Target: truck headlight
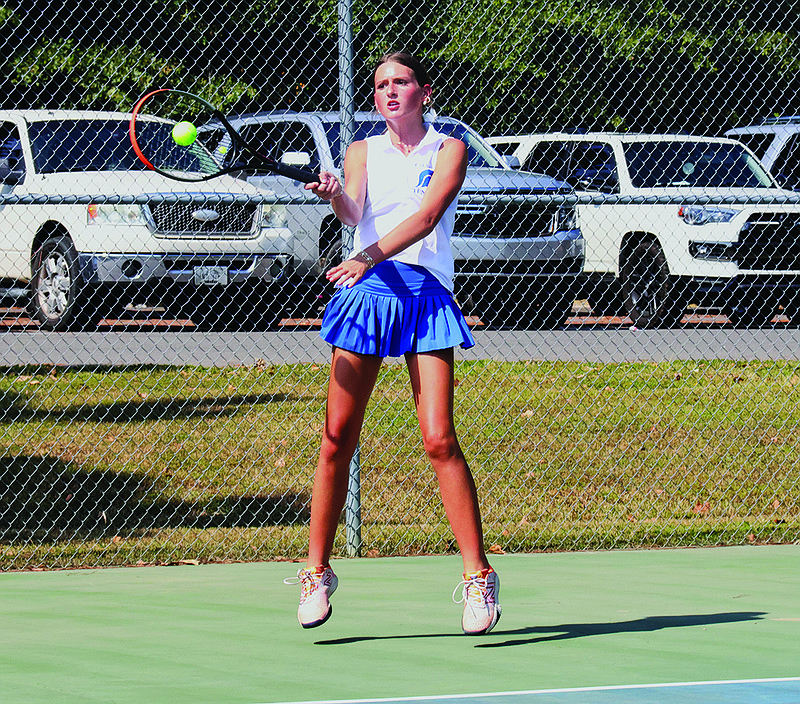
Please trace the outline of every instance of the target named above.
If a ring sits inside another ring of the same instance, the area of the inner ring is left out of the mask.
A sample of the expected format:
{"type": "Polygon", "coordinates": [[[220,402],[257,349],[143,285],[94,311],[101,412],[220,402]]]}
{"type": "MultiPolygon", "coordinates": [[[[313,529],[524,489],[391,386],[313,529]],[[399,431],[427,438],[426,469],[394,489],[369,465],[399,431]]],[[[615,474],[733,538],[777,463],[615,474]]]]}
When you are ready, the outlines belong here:
{"type": "Polygon", "coordinates": [[[685,206],[679,208],[678,214],[688,225],[703,225],[711,223],[726,223],[731,221],[740,211],[734,209],[702,206],[685,206]]]}
{"type": "Polygon", "coordinates": [[[88,204],[87,211],[88,224],[115,225],[146,225],[146,219],[143,213],[141,206],[137,205],[111,204],[88,204]]]}
{"type": "Polygon", "coordinates": [[[574,230],[578,228],[577,211],[574,205],[563,205],[558,208],[553,220],[553,232],[574,230]]]}
{"type": "Polygon", "coordinates": [[[281,228],[286,227],[287,221],[287,210],[285,205],[279,204],[262,204],[261,227],[268,228],[281,228]]]}

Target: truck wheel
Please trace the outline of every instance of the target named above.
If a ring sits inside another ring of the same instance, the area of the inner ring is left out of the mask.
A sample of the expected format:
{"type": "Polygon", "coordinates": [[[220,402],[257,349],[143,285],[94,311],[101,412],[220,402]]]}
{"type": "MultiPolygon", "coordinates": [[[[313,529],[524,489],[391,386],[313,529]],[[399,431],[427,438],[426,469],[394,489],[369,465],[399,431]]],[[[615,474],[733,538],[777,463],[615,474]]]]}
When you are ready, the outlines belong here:
{"type": "Polygon", "coordinates": [[[327,247],[321,254],[317,262],[317,270],[319,276],[323,276],[328,269],[339,264],[343,261],[343,244],[341,238],[337,238],[331,243],[327,247]]]}
{"type": "Polygon", "coordinates": [[[31,312],[43,330],[58,331],[86,329],[96,325],[101,313],[96,306],[96,299],[84,285],[82,280],[77,253],[71,240],[64,236],[53,236],[44,241],[35,253],[33,261],[31,287],[31,312]]]}
{"type": "Polygon", "coordinates": [[[627,313],[635,326],[642,328],[673,328],[679,323],[685,311],[685,303],[683,298],[672,284],[665,256],[658,242],[651,240],[641,240],[636,245],[623,262],[621,267],[622,289],[627,313]]]}

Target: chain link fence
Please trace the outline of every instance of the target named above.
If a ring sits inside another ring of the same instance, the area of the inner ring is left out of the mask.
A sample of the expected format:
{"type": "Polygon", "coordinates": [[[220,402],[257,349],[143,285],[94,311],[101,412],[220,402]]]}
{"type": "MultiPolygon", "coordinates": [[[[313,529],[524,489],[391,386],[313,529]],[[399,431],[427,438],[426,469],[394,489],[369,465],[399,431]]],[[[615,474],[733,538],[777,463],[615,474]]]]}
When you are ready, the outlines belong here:
{"type": "MultiPolygon", "coordinates": [[[[322,273],[348,251],[348,237],[328,209],[291,180],[256,171],[189,185],[163,179],[136,159],[127,136],[130,109],[146,91],[166,86],[197,93],[233,116],[241,135],[286,164],[313,169],[340,170],[344,146],[382,127],[371,107],[371,75],[378,56],[401,48],[422,55],[433,69],[435,126],[466,141],[471,159],[452,242],[456,266],[456,294],[479,344],[457,354],[456,411],[461,441],[479,486],[488,547],[494,552],[797,541],[800,527],[798,446],[800,215],[799,117],[796,3],[472,2],[267,2],[57,3],[32,1],[0,4],[2,54],[0,129],[0,430],[0,569],[14,569],[216,560],[298,559],[306,548],[309,497],[323,417],[329,354],[315,332],[331,290],[322,273]]],[[[421,444],[404,365],[388,359],[370,406],[336,551],[340,554],[407,555],[456,550],[421,444]]],[[[232,152],[199,128],[214,159],[225,164],[232,152]]]]}

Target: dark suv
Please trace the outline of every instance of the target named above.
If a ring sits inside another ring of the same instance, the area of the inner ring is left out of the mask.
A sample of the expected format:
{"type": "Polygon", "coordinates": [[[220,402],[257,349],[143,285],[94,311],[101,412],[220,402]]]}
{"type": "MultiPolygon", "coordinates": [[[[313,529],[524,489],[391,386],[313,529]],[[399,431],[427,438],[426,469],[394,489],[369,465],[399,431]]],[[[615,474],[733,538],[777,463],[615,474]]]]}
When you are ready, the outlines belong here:
{"type": "MultiPolygon", "coordinates": [[[[582,269],[584,249],[574,207],[550,198],[538,199],[534,197],[571,194],[570,186],[547,176],[524,173],[511,169],[501,156],[466,124],[452,118],[438,117],[434,127],[465,142],[469,152],[469,169],[461,193],[451,245],[455,260],[455,294],[466,314],[478,315],[483,323],[494,327],[551,328],[562,324],[572,309],[577,278],[582,269]]],[[[230,120],[245,138],[282,162],[317,170],[341,172],[340,119],[336,112],[246,114],[230,120]]],[[[328,206],[303,190],[302,185],[267,173],[250,173],[246,180],[272,192],[306,199],[302,203],[283,206],[278,217],[291,233],[284,252],[293,258],[297,287],[308,289],[307,282],[319,282],[321,272],[342,253],[341,229],[328,206]]],[[[213,137],[223,134],[212,123],[200,130],[218,158],[229,161],[235,158],[234,147],[225,136],[216,144],[213,137]]],[[[385,124],[377,114],[356,113],[355,140],[385,131],[385,124]]]]}

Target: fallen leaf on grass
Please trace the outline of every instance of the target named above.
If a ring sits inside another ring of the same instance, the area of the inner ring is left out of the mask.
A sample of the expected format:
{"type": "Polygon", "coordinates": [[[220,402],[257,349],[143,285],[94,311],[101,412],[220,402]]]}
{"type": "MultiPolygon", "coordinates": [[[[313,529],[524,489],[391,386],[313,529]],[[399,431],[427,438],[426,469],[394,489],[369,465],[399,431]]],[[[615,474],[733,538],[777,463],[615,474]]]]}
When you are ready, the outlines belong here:
{"type": "Polygon", "coordinates": [[[494,544],[489,547],[489,552],[493,554],[497,554],[501,555],[506,553],[505,552],[499,544],[494,544]]]}

